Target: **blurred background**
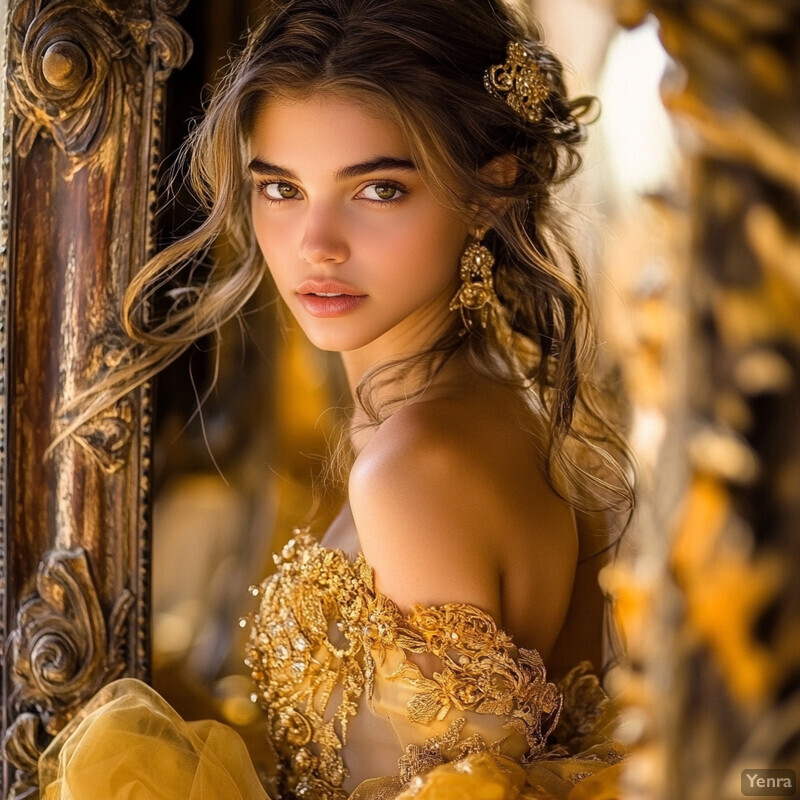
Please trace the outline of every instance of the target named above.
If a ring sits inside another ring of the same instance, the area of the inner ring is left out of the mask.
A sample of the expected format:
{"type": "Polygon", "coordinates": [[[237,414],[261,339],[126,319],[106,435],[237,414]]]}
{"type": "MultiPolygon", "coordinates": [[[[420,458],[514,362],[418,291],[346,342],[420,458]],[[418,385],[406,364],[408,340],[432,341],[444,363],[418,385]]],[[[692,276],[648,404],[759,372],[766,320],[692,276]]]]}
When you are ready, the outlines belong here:
{"type": "MultiPolygon", "coordinates": [[[[737,798],[742,768],[800,764],[800,598],[794,577],[800,560],[800,441],[797,410],[800,333],[800,140],[797,101],[800,28],[797,2],[730,0],[535,0],[532,4],[546,41],[566,63],[571,92],[598,96],[602,114],[590,130],[583,171],[562,196],[594,285],[605,361],[619,369],[631,403],[631,437],[639,462],[639,509],[628,535],[625,557],[602,575],[630,656],[611,681],[625,711],[620,736],[632,750],[629,797],[737,798]]],[[[240,321],[190,352],[157,380],[153,573],[153,684],[188,718],[215,716],[239,727],[258,753],[257,713],[242,660],[245,632],[235,621],[254,610],[247,587],[264,577],[295,524],[310,522],[320,533],[337,508],[335,492],[313,504],[328,442],[336,432],[346,388],[335,359],[312,348],[280,310],[266,281],[240,321]],[[207,389],[218,368],[216,388],[207,389]]],[[[193,0],[180,20],[194,41],[194,57],[169,80],[165,153],[176,151],[230,47],[258,14],[258,3],[193,0]]],[[[170,183],[167,158],[161,186],[178,191],[158,219],[163,242],[191,224],[192,200],[170,183]]]]}

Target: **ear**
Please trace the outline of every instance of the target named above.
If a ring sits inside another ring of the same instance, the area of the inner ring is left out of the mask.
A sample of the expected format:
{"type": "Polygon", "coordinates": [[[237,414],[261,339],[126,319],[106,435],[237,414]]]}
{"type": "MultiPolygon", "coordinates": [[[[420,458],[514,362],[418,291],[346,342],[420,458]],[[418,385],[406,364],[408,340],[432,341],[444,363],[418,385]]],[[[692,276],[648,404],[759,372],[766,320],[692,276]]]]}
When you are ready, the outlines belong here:
{"type": "MultiPolygon", "coordinates": [[[[481,167],[479,171],[480,176],[490,184],[496,186],[499,191],[507,190],[515,183],[519,170],[517,159],[513,154],[505,154],[494,158],[481,167]]],[[[476,222],[485,226],[492,226],[492,211],[495,215],[502,212],[509,202],[509,197],[494,197],[490,204],[490,210],[478,209],[476,216],[476,222]]]]}
{"type": "Polygon", "coordinates": [[[507,188],[513,185],[519,170],[518,164],[516,156],[508,154],[495,157],[480,168],[479,172],[482,178],[499,187],[503,187],[507,188]]]}

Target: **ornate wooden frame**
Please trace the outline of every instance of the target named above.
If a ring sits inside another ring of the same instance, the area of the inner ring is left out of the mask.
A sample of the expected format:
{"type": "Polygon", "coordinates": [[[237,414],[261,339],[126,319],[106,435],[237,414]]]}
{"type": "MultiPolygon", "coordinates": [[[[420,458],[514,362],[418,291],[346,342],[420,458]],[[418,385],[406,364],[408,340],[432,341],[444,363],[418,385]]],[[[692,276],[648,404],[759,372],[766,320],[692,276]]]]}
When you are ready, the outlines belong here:
{"type": "Polygon", "coordinates": [[[174,18],[189,0],[13,0],[0,3],[4,28],[0,36],[8,80],[0,96],[2,123],[2,217],[0,221],[0,454],[0,641],[4,642],[2,686],[2,797],[37,797],[37,758],[49,740],[102,684],[122,674],[148,678],[150,409],[148,387],[132,393],[45,456],[57,428],[62,404],[114,363],[123,342],[116,313],[124,286],[151,251],[164,81],[190,54],[191,42],[174,18]]]}

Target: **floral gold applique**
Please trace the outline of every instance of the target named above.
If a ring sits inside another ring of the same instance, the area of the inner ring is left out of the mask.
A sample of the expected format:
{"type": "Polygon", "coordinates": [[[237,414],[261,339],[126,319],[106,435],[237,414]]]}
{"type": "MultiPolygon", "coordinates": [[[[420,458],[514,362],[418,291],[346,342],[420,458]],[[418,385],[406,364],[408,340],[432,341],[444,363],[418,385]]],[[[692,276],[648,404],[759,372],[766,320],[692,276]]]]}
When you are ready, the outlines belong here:
{"type": "MultiPolygon", "coordinates": [[[[262,583],[260,608],[253,617],[246,661],[256,684],[255,698],[266,709],[269,740],[278,758],[278,796],[283,800],[306,797],[322,800],[344,800],[348,794],[342,787],[348,773],[342,758],[349,720],[355,715],[362,694],[372,695],[377,668],[385,667],[390,651],[397,667],[386,679],[404,682],[415,690],[406,708],[408,720],[424,727],[454,711],[501,716],[506,729],[523,734],[528,747],[526,760],[542,753],[559,717],[563,700],[556,685],[548,682],[539,653],[517,648],[489,615],[468,604],[449,604],[403,612],[389,599],[375,590],[373,572],[361,555],[353,561],[341,551],[322,547],[307,531],[299,531],[276,558],[277,572],[262,583]],[[416,654],[435,656],[440,665],[430,676],[424,673],[412,658],[416,654]],[[339,686],[342,694],[334,708],[329,701],[339,686]]],[[[409,745],[399,763],[402,778],[405,782],[437,765],[478,753],[499,753],[507,735],[489,743],[476,733],[462,738],[466,720],[459,715],[443,734],[427,739],[422,746],[409,745]]]]}
{"type": "Polygon", "coordinates": [[[306,531],[298,531],[276,559],[277,572],[262,583],[260,608],[253,617],[246,659],[256,685],[256,697],[267,713],[267,735],[278,760],[278,797],[287,799],[307,797],[322,800],[344,800],[348,794],[341,786],[347,774],[340,752],[346,739],[348,719],[354,715],[366,680],[359,656],[362,639],[358,632],[363,613],[365,584],[342,553],[321,548],[306,531]],[[343,691],[337,708],[328,711],[330,696],[339,685],[343,691]],[[342,632],[332,640],[331,627],[342,632]]]}
{"type": "Polygon", "coordinates": [[[547,683],[543,661],[536,651],[515,648],[509,636],[500,630],[489,616],[475,607],[463,604],[448,604],[433,608],[416,608],[404,619],[395,614],[386,620],[387,628],[401,618],[400,625],[392,633],[392,642],[406,652],[435,655],[441,662],[443,668],[427,678],[413,661],[406,657],[391,679],[406,681],[420,691],[408,703],[408,718],[422,726],[443,719],[451,709],[510,717],[507,725],[525,735],[531,758],[544,749],[547,738],[557,723],[561,708],[561,696],[555,684],[547,683]]]}

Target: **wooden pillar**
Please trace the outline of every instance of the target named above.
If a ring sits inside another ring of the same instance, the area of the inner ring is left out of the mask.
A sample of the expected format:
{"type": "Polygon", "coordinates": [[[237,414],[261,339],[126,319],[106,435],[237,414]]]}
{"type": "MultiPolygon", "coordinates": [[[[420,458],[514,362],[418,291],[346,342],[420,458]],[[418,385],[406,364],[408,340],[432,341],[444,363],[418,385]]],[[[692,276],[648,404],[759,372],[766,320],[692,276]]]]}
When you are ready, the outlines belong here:
{"type": "Polygon", "coordinates": [[[118,318],[119,301],[130,276],[149,257],[165,78],[188,58],[192,44],[174,19],[188,0],[52,0],[18,0],[2,6],[4,59],[9,77],[2,103],[2,220],[0,224],[0,415],[2,515],[0,519],[0,622],[4,649],[2,797],[37,797],[36,762],[45,744],[98,688],[116,676],[148,677],[149,555],[148,506],[150,405],[147,386],[131,393],[45,456],[60,423],[59,413],[65,402],[116,364],[125,346],[118,318]]]}

